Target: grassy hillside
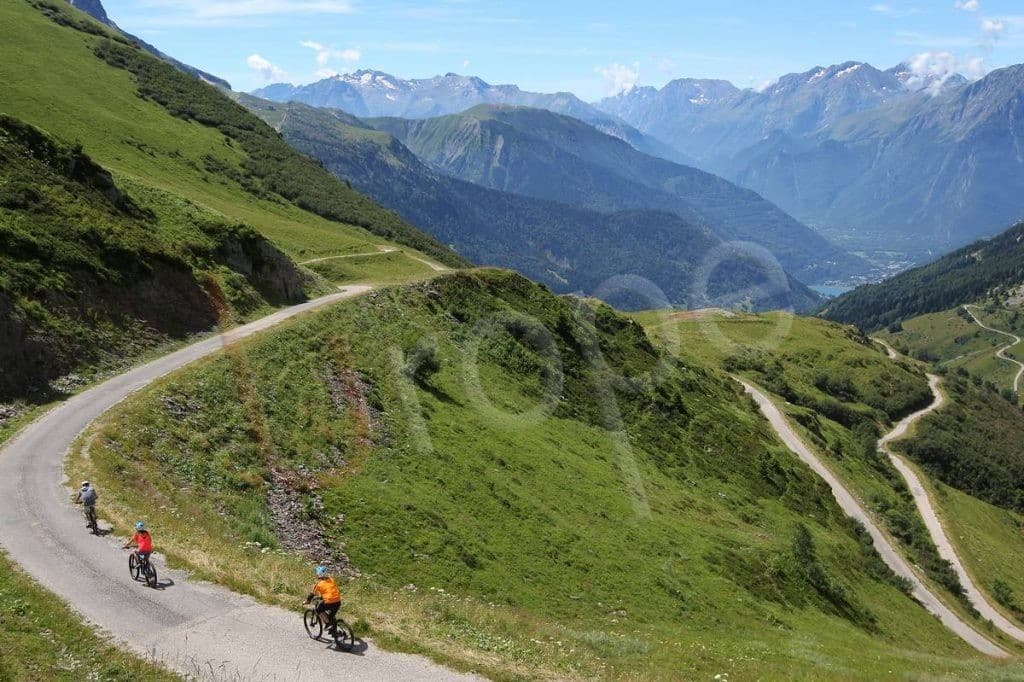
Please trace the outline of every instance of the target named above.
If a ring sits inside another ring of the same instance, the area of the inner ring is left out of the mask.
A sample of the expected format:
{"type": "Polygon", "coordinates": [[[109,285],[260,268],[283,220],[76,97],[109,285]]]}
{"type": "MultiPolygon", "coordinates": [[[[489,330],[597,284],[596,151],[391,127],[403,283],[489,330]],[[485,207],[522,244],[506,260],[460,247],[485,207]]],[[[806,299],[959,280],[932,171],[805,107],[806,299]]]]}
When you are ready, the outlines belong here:
{"type": "Polygon", "coordinates": [[[301,301],[313,279],[300,273],[289,260],[251,229],[166,195],[144,194],[140,204],[77,147],[64,147],[31,126],[0,114],[0,365],[0,400],[21,397],[45,401],[54,390],[47,383],[73,371],[85,372],[116,366],[154,346],[212,328],[219,323],[249,317],[270,306],[301,301]]]}
{"type": "MultiPolygon", "coordinates": [[[[310,560],[330,561],[355,577],[345,586],[347,614],[379,642],[418,651],[504,679],[521,677],[642,678],[734,676],[875,678],[892,674],[1021,677],[1011,668],[982,661],[907,597],[873,552],[868,539],[842,516],[824,485],[782,447],[733,381],[694,357],[680,364],[651,345],[639,326],[601,305],[559,298],[513,274],[476,271],[364,296],[234,347],[227,353],[164,380],[120,407],[98,429],[87,460],[75,459],[76,474],[87,472],[107,490],[108,512],[120,525],[144,509],[173,561],[272,602],[289,604],[307,588],[310,560]]],[[[878,409],[909,410],[907,400],[879,391],[878,409]]]]}
{"type": "Polygon", "coordinates": [[[331,175],[314,161],[295,152],[271,128],[216,90],[139,49],[118,33],[64,3],[48,0],[17,0],[0,6],[0,23],[16,28],[0,46],[0,79],[5,84],[0,106],[0,260],[0,359],[7,370],[0,375],[0,402],[49,400],[166,342],[250,317],[272,306],[295,302],[321,287],[314,276],[301,274],[290,261],[372,252],[395,242],[413,247],[377,263],[371,259],[352,260],[343,268],[315,267],[328,281],[407,281],[431,272],[414,248],[455,266],[465,261],[331,175]]]}
{"type": "MultiPolygon", "coordinates": [[[[893,326],[882,335],[900,351],[931,364],[932,370],[945,375],[945,389],[952,402],[947,408],[924,419],[917,428],[914,439],[900,444],[900,449],[938,480],[996,506],[1019,512],[1024,511],[1024,413],[1020,408],[1020,396],[1012,389],[1020,367],[996,356],[998,351],[1013,340],[982,328],[963,306],[953,310],[919,316],[893,326]]],[[[1018,293],[1012,291],[991,296],[983,305],[970,307],[971,313],[989,327],[1020,335],[1024,333],[1018,293]]],[[[1016,346],[1009,355],[1020,359],[1020,348],[1016,346]]]]}
{"type": "MultiPolygon", "coordinates": [[[[965,372],[994,387],[1012,401],[1012,389],[1020,367],[996,356],[998,351],[1013,342],[1010,337],[983,329],[962,306],[954,309],[914,317],[879,333],[886,341],[905,354],[949,372],[961,374],[965,372]]],[[[1001,303],[991,300],[983,305],[971,308],[972,313],[988,327],[1024,337],[1024,317],[1019,304],[1010,297],[1001,303]]],[[[1009,356],[1024,362],[1024,349],[1019,345],[1007,352],[1009,356]]]]}
{"type": "Polygon", "coordinates": [[[786,308],[806,309],[816,306],[818,296],[791,278],[774,271],[765,272],[764,264],[725,255],[705,286],[700,280],[701,261],[713,258],[722,241],[707,230],[703,220],[689,221],[661,211],[642,210],[605,214],[478,186],[433,172],[392,136],[372,129],[343,112],[312,108],[301,104],[276,104],[243,95],[239,100],[277,128],[286,140],[299,150],[321,160],[329,170],[431,232],[477,262],[513,268],[559,292],[580,292],[599,296],[621,308],[647,308],[668,303],[680,305],[749,305],[757,309],[786,308]],[[632,282],[613,279],[622,275],[635,277],[632,282]],[[730,296],[739,290],[748,296],[730,296]],[[637,283],[636,276],[651,282],[637,283]]]}
{"type": "Polygon", "coordinates": [[[362,251],[389,238],[457,266],[463,261],[428,237],[333,178],[318,165],[294,152],[267,126],[216,90],[160,61],[61,1],[51,0],[15,0],[0,7],[0,23],[16,28],[0,46],[0,78],[5,86],[0,111],[26,121],[70,143],[81,143],[85,152],[123,181],[129,180],[182,197],[234,220],[251,225],[293,256],[322,255],[362,251]]]}
{"type": "Polygon", "coordinates": [[[829,302],[821,314],[829,319],[854,324],[868,331],[873,331],[916,316],[943,311],[994,296],[1003,297],[1024,283],[1024,224],[1020,224],[992,239],[976,242],[939,259],[933,263],[907,271],[881,283],[860,287],[829,302]]]}
{"type": "MultiPolygon", "coordinates": [[[[780,405],[830,465],[877,515],[913,561],[952,596],[960,596],[960,584],[937,554],[914,508],[902,479],[873,446],[878,433],[907,412],[929,402],[922,364],[890,361],[858,331],[821,321],[773,316],[724,316],[712,313],[645,314],[640,317],[653,334],[686,357],[705,358],[751,378],[778,395],[780,405]]],[[[1023,475],[1020,470],[1024,415],[1000,396],[993,386],[949,372],[943,383],[949,404],[919,422],[911,438],[894,442],[895,447],[919,465],[962,560],[988,594],[1013,614],[1019,605],[1024,583],[1017,574],[1015,554],[1024,545],[1019,500],[1023,475]]]]}
{"type": "Polygon", "coordinates": [[[1024,624],[1024,575],[1019,569],[1019,557],[1024,555],[1024,515],[996,507],[944,484],[935,482],[932,487],[939,502],[943,524],[956,542],[960,556],[965,558],[975,581],[994,601],[1002,606],[1007,614],[1024,624]]]}
{"type": "Polygon", "coordinates": [[[747,377],[775,395],[781,407],[811,446],[817,449],[828,466],[854,491],[903,549],[910,560],[951,597],[963,600],[962,588],[951,568],[939,555],[915,509],[912,498],[899,474],[876,448],[876,439],[899,419],[931,402],[931,394],[921,368],[891,362],[881,348],[855,329],[812,319],[778,315],[726,315],[713,311],[665,315],[645,313],[639,317],[652,334],[687,360],[695,359],[747,377]]]}

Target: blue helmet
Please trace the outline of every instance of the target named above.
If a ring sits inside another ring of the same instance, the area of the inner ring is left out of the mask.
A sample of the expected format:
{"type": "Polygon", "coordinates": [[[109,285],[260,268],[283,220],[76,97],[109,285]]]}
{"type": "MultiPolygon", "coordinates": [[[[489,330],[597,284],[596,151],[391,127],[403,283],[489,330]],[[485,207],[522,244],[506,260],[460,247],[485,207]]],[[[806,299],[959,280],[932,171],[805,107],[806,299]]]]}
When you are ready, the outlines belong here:
{"type": "Polygon", "coordinates": [[[324,566],[316,566],[316,573],[317,577],[325,577],[328,573],[328,569],[324,566]]]}
{"type": "Polygon", "coordinates": [[[137,521],[135,524],[135,528],[138,532],[139,531],[145,530],[145,523],[141,521],[137,521]]]}

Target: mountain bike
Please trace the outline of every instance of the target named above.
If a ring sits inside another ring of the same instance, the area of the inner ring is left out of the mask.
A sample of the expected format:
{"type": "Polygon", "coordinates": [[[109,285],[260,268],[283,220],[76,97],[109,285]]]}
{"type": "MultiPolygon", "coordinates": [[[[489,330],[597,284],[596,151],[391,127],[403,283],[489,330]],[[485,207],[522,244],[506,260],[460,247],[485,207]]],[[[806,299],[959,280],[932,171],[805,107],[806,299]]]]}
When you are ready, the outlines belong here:
{"type": "MultiPolygon", "coordinates": [[[[354,635],[352,629],[345,620],[335,616],[327,626],[328,632],[331,633],[331,626],[334,626],[333,640],[338,650],[351,651],[354,645],[354,635]]],[[[323,602],[319,598],[312,602],[311,607],[306,609],[303,615],[303,624],[308,635],[311,639],[324,642],[323,633],[325,626],[316,609],[323,602]]]]}
{"type": "Polygon", "coordinates": [[[99,533],[98,520],[95,506],[85,507],[85,514],[88,525],[94,535],[98,535],[99,533]]]}
{"type": "Polygon", "coordinates": [[[133,580],[146,582],[149,587],[154,588],[157,586],[157,572],[150,559],[133,551],[129,557],[129,572],[133,580]]]}

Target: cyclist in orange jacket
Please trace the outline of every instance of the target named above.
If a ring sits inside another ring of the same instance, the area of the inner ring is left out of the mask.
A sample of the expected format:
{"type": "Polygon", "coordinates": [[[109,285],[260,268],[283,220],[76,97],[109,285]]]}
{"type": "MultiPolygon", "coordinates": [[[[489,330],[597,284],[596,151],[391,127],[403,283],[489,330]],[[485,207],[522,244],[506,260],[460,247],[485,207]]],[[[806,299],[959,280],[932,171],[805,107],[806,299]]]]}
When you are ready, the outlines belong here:
{"type": "Polygon", "coordinates": [[[315,597],[319,597],[321,601],[315,608],[322,623],[328,625],[329,631],[332,636],[336,636],[336,618],[341,602],[341,595],[339,587],[333,577],[329,576],[327,568],[319,565],[316,569],[317,580],[312,590],[305,600],[304,604],[308,605],[315,597]]]}

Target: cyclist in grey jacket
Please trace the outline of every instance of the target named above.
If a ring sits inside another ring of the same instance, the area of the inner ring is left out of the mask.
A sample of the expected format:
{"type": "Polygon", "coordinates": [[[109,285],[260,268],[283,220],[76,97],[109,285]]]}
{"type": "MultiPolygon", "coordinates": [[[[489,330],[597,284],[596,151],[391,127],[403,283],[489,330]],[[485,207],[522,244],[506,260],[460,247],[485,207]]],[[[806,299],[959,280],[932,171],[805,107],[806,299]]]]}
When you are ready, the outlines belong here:
{"type": "Polygon", "coordinates": [[[95,488],[91,485],[89,481],[83,481],[80,488],[77,493],[74,502],[82,504],[86,520],[86,527],[90,527],[90,512],[94,511],[96,503],[98,499],[98,494],[95,488]]]}

